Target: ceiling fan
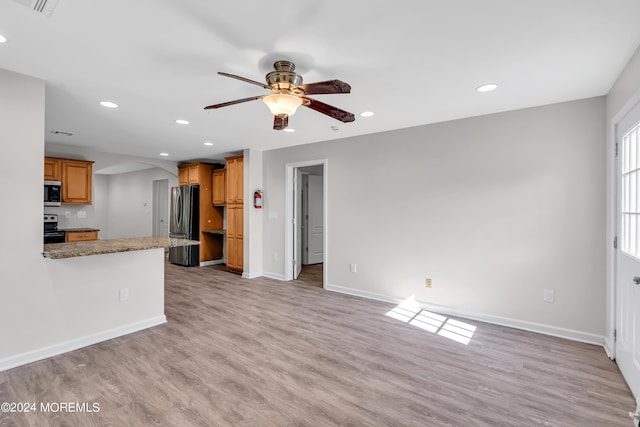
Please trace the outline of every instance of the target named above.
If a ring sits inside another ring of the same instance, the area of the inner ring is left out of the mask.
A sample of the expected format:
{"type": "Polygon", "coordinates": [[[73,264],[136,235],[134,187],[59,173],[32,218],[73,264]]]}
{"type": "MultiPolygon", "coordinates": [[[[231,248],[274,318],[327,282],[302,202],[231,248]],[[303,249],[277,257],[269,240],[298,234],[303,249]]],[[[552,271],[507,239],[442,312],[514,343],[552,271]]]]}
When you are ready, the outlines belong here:
{"type": "Polygon", "coordinates": [[[281,60],[274,63],[274,70],[266,74],[266,84],[235,75],[222,72],[218,72],[220,75],[236,79],[259,86],[274,93],[273,94],[250,97],[208,106],[203,109],[215,109],[245,102],[261,99],[274,115],[274,130],[284,130],[288,125],[288,117],[294,114],[299,106],[302,105],[316,111],[343,122],[353,122],[355,118],[354,114],[308,97],[307,95],[350,93],[351,86],[339,80],[329,80],[315,83],[303,84],[303,77],[294,72],[295,66],[293,62],[281,60]]]}

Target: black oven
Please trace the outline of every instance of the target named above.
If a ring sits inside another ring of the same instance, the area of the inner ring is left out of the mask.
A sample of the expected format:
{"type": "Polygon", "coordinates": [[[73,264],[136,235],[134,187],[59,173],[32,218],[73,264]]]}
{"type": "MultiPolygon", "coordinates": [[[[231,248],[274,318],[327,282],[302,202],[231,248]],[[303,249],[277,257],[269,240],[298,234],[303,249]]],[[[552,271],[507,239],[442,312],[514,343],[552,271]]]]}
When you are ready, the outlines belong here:
{"type": "Polygon", "coordinates": [[[61,206],[61,181],[44,181],[44,206],[61,206]]]}
{"type": "Polygon", "coordinates": [[[65,231],[57,231],[58,218],[56,214],[44,214],[44,243],[65,243],[65,231]]]}

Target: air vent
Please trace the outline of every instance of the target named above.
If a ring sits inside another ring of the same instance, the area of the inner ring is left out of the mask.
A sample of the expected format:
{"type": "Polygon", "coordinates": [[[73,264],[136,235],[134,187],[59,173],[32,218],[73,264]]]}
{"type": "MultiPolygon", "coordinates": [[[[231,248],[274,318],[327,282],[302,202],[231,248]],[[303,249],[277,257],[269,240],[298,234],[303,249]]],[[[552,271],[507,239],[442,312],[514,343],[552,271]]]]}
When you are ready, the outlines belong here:
{"type": "Polygon", "coordinates": [[[49,17],[53,12],[57,5],[59,0],[14,0],[14,1],[27,7],[39,13],[41,13],[49,17]]]}
{"type": "Polygon", "coordinates": [[[57,135],[69,136],[73,136],[73,133],[65,131],[57,130],[53,130],[49,132],[52,134],[57,135]]]}

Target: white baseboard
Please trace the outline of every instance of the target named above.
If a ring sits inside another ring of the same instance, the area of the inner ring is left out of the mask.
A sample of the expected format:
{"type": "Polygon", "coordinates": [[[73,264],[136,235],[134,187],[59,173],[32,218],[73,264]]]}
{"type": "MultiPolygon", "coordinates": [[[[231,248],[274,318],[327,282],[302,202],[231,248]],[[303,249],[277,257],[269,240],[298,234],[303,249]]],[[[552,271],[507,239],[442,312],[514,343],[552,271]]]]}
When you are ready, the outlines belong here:
{"type": "Polygon", "coordinates": [[[213,265],[224,264],[227,262],[223,259],[218,259],[220,260],[213,260],[201,262],[200,261],[199,266],[208,266],[213,265]]]}
{"type": "Polygon", "coordinates": [[[615,344],[610,337],[605,337],[604,342],[604,348],[607,355],[611,360],[615,360],[615,344]]]}
{"type": "Polygon", "coordinates": [[[251,273],[243,272],[242,277],[245,278],[252,279],[260,277],[264,276],[262,272],[257,272],[251,273]]]}
{"type": "Polygon", "coordinates": [[[262,276],[273,279],[283,281],[285,280],[284,275],[282,274],[267,272],[262,272],[262,276]]]}
{"type": "Polygon", "coordinates": [[[167,322],[165,314],[156,317],[133,323],[75,339],[24,353],[18,355],[0,359],[0,372],[23,365],[41,360],[108,340],[162,324],[167,322]]]}
{"type": "MultiPolygon", "coordinates": [[[[537,323],[487,314],[470,312],[449,307],[417,301],[423,309],[435,312],[441,314],[454,316],[524,330],[569,339],[575,341],[604,346],[605,342],[604,336],[575,330],[568,329],[537,323]]],[[[327,284],[326,289],[332,291],[391,303],[398,304],[405,300],[404,299],[387,295],[369,292],[335,285],[327,284]]]]}

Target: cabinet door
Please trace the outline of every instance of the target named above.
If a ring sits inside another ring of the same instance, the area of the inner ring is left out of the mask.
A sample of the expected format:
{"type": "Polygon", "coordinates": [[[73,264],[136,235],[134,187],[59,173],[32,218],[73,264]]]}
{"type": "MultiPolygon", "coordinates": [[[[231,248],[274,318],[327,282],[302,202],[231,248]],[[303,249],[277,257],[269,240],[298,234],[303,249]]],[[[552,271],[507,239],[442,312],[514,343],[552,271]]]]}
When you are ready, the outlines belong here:
{"type": "Polygon", "coordinates": [[[45,157],[44,162],[44,180],[55,181],[61,181],[61,163],[59,159],[49,158],[45,157]]]}
{"type": "Polygon", "coordinates": [[[239,271],[243,271],[243,257],[244,253],[243,236],[243,227],[244,225],[243,208],[238,206],[235,210],[235,269],[239,271]]]}
{"type": "Polygon", "coordinates": [[[183,167],[178,169],[178,177],[179,185],[188,185],[189,181],[189,171],[187,167],[183,167]]]}
{"type": "Polygon", "coordinates": [[[199,174],[198,165],[191,165],[193,166],[188,166],[188,184],[199,184],[199,174]]]}
{"type": "Polygon", "coordinates": [[[236,191],[237,171],[235,167],[236,159],[227,160],[226,193],[226,204],[232,204],[236,203],[236,191]]]}
{"type": "Polygon", "coordinates": [[[225,178],[226,174],[224,169],[214,171],[212,175],[212,185],[213,189],[212,198],[212,204],[216,206],[221,206],[225,204],[225,178]]]}
{"type": "Polygon", "coordinates": [[[92,204],[92,164],[89,162],[62,160],[62,202],[73,204],[92,204]]]}
{"type": "Polygon", "coordinates": [[[228,268],[235,269],[236,262],[235,231],[236,230],[235,213],[236,207],[227,207],[227,219],[226,242],[226,262],[228,268]]]}
{"type": "Polygon", "coordinates": [[[227,207],[227,268],[239,271],[243,271],[243,219],[243,208],[237,206],[227,207]]]}
{"type": "Polygon", "coordinates": [[[244,188],[244,169],[243,158],[238,158],[235,163],[236,174],[235,183],[235,203],[239,204],[243,204],[244,188]]]}

